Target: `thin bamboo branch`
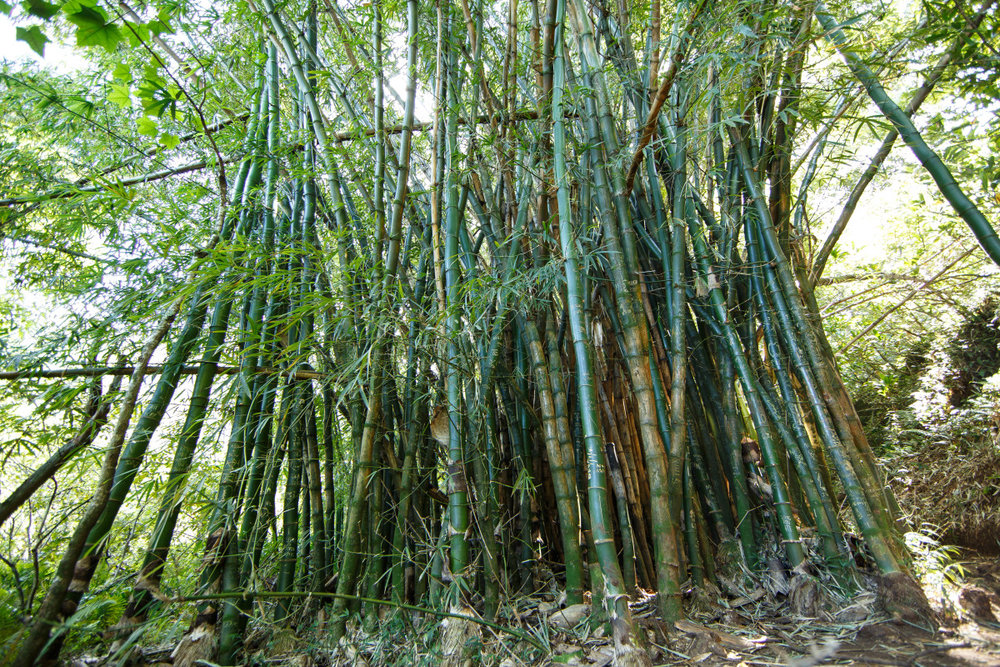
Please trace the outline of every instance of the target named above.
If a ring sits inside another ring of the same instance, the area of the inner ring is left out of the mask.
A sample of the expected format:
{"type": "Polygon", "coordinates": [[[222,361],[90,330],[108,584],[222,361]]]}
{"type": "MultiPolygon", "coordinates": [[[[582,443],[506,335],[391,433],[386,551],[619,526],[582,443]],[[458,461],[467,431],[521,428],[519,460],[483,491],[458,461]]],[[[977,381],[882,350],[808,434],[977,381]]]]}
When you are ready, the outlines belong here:
{"type": "Polygon", "coordinates": [[[863,338],[893,313],[904,305],[925,288],[930,285],[943,275],[949,270],[972,253],[974,249],[969,249],[950,262],[944,267],[932,276],[914,288],[895,304],[882,312],[880,316],[866,327],[850,341],[839,348],[835,353],[839,355],[848,349],[863,338]]]}

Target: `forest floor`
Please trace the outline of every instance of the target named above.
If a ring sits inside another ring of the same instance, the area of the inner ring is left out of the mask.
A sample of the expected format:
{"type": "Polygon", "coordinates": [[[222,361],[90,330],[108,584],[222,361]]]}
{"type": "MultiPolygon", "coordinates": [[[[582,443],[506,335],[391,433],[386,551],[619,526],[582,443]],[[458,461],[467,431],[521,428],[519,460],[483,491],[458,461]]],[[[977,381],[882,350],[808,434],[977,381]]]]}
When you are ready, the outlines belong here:
{"type": "MultiPolygon", "coordinates": [[[[968,548],[943,547],[928,533],[909,533],[907,539],[924,591],[936,617],[937,630],[902,606],[886,604],[888,586],[872,572],[856,583],[862,592],[844,598],[831,583],[773,568],[769,575],[753,578],[732,574],[719,578],[725,590],[709,587],[685,599],[685,619],[669,626],[656,616],[656,595],[640,593],[631,607],[646,636],[655,665],[755,666],[892,665],[903,667],[1000,666],[1000,534],[996,519],[1000,498],[993,481],[1000,477],[1000,447],[984,446],[960,451],[947,447],[927,448],[919,455],[905,454],[886,467],[896,472],[889,480],[902,504],[941,535],[968,548]]],[[[516,667],[535,664],[608,667],[613,661],[613,644],[603,625],[591,619],[588,606],[560,607],[553,581],[547,595],[517,596],[502,609],[496,622],[544,646],[544,652],[509,634],[468,622],[415,613],[402,624],[386,607],[382,623],[368,633],[356,627],[338,647],[329,644],[328,622],[322,611],[301,621],[297,631],[252,626],[246,639],[247,664],[292,667],[428,665],[516,667]]],[[[175,645],[134,652],[127,664],[172,667],[175,645]]],[[[94,656],[73,661],[74,667],[116,663],[94,656]]]]}
{"type": "MultiPolygon", "coordinates": [[[[890,665],[903,667],[1000,666],[1000,561],[994,558],[973,557],[960,563],[963,577],[924,585],[940,626],[937,631],[884,611],[880,594],[864,593],[849,600],[836,600],[821,593],[796,591],[794,580],[786,596],[762,589],[737,598],[716,595],[711,603],[705,595],[688,607],[688,617],[669,628],[653,614],[653,596],[632,609],[648,635],[655,665],[744,665],[809,667],[823,664],[890,665]],[[803,602],[803,595],[814,598],[803,602]]],[[[600,633],[588,633],[584,623],[565,630],[556,629],[559,619],[549,616],[552,657],[541,664],[594,665],[604,667],[612,663],[613,645],[600,633]]],[[[525,664],[514,657],[500,661],[503,667],[525,664]]]]}
{"type": "MultiPolygon", "coordinates": [[[[921,622],[904,613],[889,614],[876,577],[867,581],[876,589],[844,600],[811,577],[792,577],[785,588],[773,582],[742,595],[703,592],[687,602],[685,619],[669,626],[655,615],[656,595],[642,596],[632,606],[634,616],[646,634],[654,665],[754,666],[887,665],[903,667],[1000,666],[1000,563],[995,558],[973,557],[960,562],[960,575],[945,580],[932,575],[923,585],[940,625],[937,630],[921,627],[921,622]]],[[[498,619],[500,625],[520,630],[547,645],[547,658],[524,642],[475,624],[449,619],[442,622],[426,617],[412,619],[418,630],[414,639],[395,636],[384,627],[373,633],[356,632],[338,647],[321,649],[315,631],[308,637],[264,641],[248,664],[284,665],[288,667],[426,665],[518,667],[522,665],[565,665],[609,667],[613,660],[613,644],[603,625],[591,623],[585,605],[562,608],[550,596],[522,597],[498,619]],[[449,635],[456,639],[453,651],[447,647],[449,635]]]]}
{"type": "MultiPolygon", "coordinates": [[[[885,665],[905,667],[1000,666],[1000,560],[976,556],[949,562],[947,578],[943,569],[925,571],[924,588],[940,626],[935,631],[905,611],[889,614],[879,577],[871,577],[866,583],[873,589],[845,599],[812,577],[794,576],[781,582],[773,580],[741,594],[730,586],[727,594],[715,589],[698,593],[687,601],[686,618],[670,626],[656,616],[656,595],[641,595],[632,605],[633,614],[646,635],[654,665],[754,666],[885,665]]],[[[500,626],[512,628],[546,646],[544,656],[527,642],[478,624],[421,615],[411,616],[409,633],[387,622],[373,632],[349,631],[349,639],[334,647],[328,643],[327,623],[321,618],[308,629],[270,631],[266,628],[251,629],[247,639],[247,664],[292,667],[427,665],[518,667],[522,665],[567,665],[607,667],[613,663],[613,645],[602,624],[592,622],[585,604],[561,608],[551,595],[521,597],[497,619],[500,626]]],[[[167,667],[178,662],[170,655],[174,646],[136,651],[125,664],[167,667]]],[[[116,663],[93,656],[72,661],[73,667],[88,667],[116,663]]]]}
{"type": "MultiPolygon", "coordinates": [[[[755,603],[752,597],[725,601],[714,610],[705,608],[690,614],[688,619],[667,628],[651,614],[641,620],[657,653],[654,665],[786,665],[799,667],[826,664],[887,665],[937,667],[965,665],[972,667],[1000,666],[1000,563],[995,559],[976,558],[962,563],[965,573],[964,582],[928,592],[941,626],[936,632],[903,618],[893,617],[880,610],[877,594],[863,594],[847,604],[820,604],[809,617],[792,611],[794,591],[789,597],[764,595],[755,603]]],[[[578,646],[571,642],[554,643],[554,653],[569,656],[555,661],[571,664],[609,665],[612,651],[609,642],[591,639],[578,646]]]]}

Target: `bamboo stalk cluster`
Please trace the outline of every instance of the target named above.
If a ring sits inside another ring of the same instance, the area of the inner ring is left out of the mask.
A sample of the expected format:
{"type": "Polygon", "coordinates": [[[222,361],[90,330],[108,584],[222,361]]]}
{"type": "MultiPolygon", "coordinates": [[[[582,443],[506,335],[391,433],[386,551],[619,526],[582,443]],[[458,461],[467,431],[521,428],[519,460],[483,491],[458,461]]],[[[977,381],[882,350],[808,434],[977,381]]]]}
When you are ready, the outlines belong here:
{"type": "MultiPolygon", "coordinates": [[[[496,19],[484,6],[437,4],[435,34],[425,34],[432,13],[406,2],[407,91],[400,125],[387,125],[383,7],[371,5],[371,46],[339,40],[345,18],[336,6],[320,17],[312,4],[301,22],[268,0],[256,4],[269,43],[247,122],[244,151],[214,249],[200,261],[227,262],[219,280],[199,279],[197,270],[153,392],[116,461],[107,500],[81,545],[60,604],[43,607],[19,664],[56,659],[60,639],[41,652],[52,621],[71,615],[90,586],[109,534],[183,374],[197,373],[151,537],[119,629],[123,637],[146,621],[163,601],[162,582],[191,470],[225,353],[235,359],[230,428],[198,577],[199,613],[185,642],[219,664],[235,664],[256,592],[280,594],[270,614],[287,623],[329,598],[332,639],[343,637],[351,614],[377,618],[376,599],[398,604],[467,605],[492,621],[514,595],[563,588],[568,604],[601,599],[613,626],[618,664],[647,663],[626,603],[637,587],[655,590],[663,619],[680,618],[685,590],[730,578],[716,557],[722,551],[756,572],[776,561],[797,576],[826,576],[846,584],[855,561],[844,530],[857,530],[882,574],[906,571],[895,503],[883,483],[819,322],[804,224],[792,196],[792,161],[805,56],[815,5],[785,7],[768,21],[741,5],[683,2],[667,10],[654,2],[645,57],[635,53],[625,8],[599,5],[600,21],[583,0],[511,3],[505,44],[487,43],[496,19]],[[725,74],[711,61],[721,21],[750,26],[737,45],[751,64],[725,74]],[[330,62],[337,48],[375,75],[365,104],[330,62]],[[414,136],[418,77],[433,68],[434,116],[424,137],[414,136]],[[353,128],[354,141],[340,141],[331,109],[353,128]],[[660,11],[673,11],[667,35],[660,35],[660,11]],[[435,44],[432,63],[422,62],[420,44],[435,44]],[[765,42],[765,32],[780,32],[785,42],[765,42]]],[[[853,54],[848,64],[921,158],[942,165],[853,54]]],[[[993,257],[990,223],[968,210],[962,211],[993,257]]],[[[815,13],[838,47],[844,42],[828,13],[815,13]]],[[[953,179],[945,184],[949,199],[961,200],[953,179]]]]}

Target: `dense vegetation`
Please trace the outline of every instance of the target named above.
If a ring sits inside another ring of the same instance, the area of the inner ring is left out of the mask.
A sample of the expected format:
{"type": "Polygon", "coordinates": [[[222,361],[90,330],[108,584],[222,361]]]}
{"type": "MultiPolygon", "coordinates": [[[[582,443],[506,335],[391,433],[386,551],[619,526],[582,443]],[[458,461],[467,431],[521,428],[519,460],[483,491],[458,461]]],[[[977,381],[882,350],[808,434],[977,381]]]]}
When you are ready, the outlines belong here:
{"type": "Polygon", "coordinates": [[[932,349],[949,355],[948,400],[956,408],[975,398],[1000,365],[993,284],[1000,243],[989,222],[997,214],[996,48],[995,4],[927,3],[907,10],[880,4],[721,2],[441,2],[148,4],[28,1],[11,8],[19,38],[41,54],[52,39],[86,46],[87,67],[62,75],[30,65],[5,65],[0,75],[0,235],[4,240],[2,448],[0,662],[52,665],[69,651],[107,641],[118,661],[137,644],[172,640],[175,664],[239,664],[249,627],[318,624],[333,647],[359,616],[372,629],[390,609],[421,609],[502,627],[510,601],[541,588],[564,591],[567,604],[599,600],[613,632],[617,665],[649,664],[627,602],[637,588],[656,591],[659,617],[678,620],[690,591],[785,571],[796,589],[822,582],[848,593],[873,572],[902,611],[925,607],[903,540],[905,518],[884,479],[866,432],[890,433],[880,415],[904,413],[930,372],[932,349]],[[882,188],[889,170],[889,205],[873,216],[906,228],[875,262],[855,261],[838,242],[868,189],[882,188]],[[954,342],[934,342],[932,318],[964,318],[954,342]],[[848,385],[865,399],[856,412],[848,385]]]}

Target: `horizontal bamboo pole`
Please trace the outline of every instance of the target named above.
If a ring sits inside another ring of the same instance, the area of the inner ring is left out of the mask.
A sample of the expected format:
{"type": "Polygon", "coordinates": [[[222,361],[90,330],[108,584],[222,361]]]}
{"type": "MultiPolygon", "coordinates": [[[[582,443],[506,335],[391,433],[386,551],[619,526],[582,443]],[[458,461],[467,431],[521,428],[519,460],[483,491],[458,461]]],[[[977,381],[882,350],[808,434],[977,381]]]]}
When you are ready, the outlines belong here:
{"type": "Polygon", "coordinates": [[[309,598],[326,599],[341,599],[391,607],[402,610],[426,614],[442,618],[453,618],[468,621],[515,637],[541,650],[547,650],[545,646],[530,633],[516,628],[499,624],[477,616],[436,609],[393,601],[361,596],[318,591],[289,591],[285,592],[271,591],[247,591],[241,592],[220,593],[183,596],[166,596],[161,593],[156,596],[160,601],[167,604],[234,599],[250,600],[255,599],[309,598]]]}
{"type": "MultiPolygon", "coordinates": [[[[15,197],[0,199],[0,208],[69,198],[80,194],[104,192],[110,188],[145,184],[204,169],[210,166],[208,161],[202,159],[187,164],[120,180],[108,185],[98,184],[74,187],[91,179],[82,179],[64,189],[55,190],[35,196],[15,197]]],[[[461,125],[477,125],[495,122],[501,124],[538,120],[538,110],[515,111],[506,117],[501,114],[481,114],[472,122],[460,117],[457,122],[461,125]]],[[[339,143],[344,143],[364,137],[376,136],[377,130],[369,128],[358,131],[345,131],[334,134],[331,139],[339,143]]],[[[384,133],[388,135],[400,134],[405,130],[405,123],[385,128],[384,133]]],[[[433,121],[413,123],[413,131],[425,131],[433,128],[433,121]]],[[[224,165],[235,162],[237,158],[230,157],[223,160],[224,165]]],[[[302,150],[302,144],[293,146],[293,150],[302,150]]],[[[121,168],[115,166],[112,171],[121,168]]]]}
{"type": "MultiPolygon", "coordinates": [[[[130,376],[136,368],[129,366],[118,367],[67,368],[63,369],[8,371],[0,372],[0,380],[12,380],[88,377],[111,376],[130,376]]],[[[283,369],[272,367],[253,367],[252,372],[259,374],[272,374],[284,376],[298,381],[323,379],[328,376],[323,373],[311,370],[305,370],[287,371],[283,369]]],[[[221,366],[217,370],[217,374],[230,375],[239,373],[239,367],[221,366]]],[[[193,375],[198,373],[200,365],[184,366],[181,371],[181,375],[193,375]]],[[[164,368],[162,365],[151,365],[146,367],[145,374],[150,375],[162,373],[164,368]]]]}
{"type": "MultiPolygon", "coordinates": [[[[0,200],[0,207],[7,207],[68,198],[81,194],[103,192],[114,186],[118,187],[136,185],[159,181],[174,176],[201,170],[208,166],[208,162],[204,159],[174,168],[166,169],[120,180],[108,185],[92,185],[80,187],[73,185],[67,185],[65,189],[50,191],[36,196],[20,197],[14,197],[0,200]]],[[[223,161],[228,163],[235,160],[231,158],[223,161]]]]}

